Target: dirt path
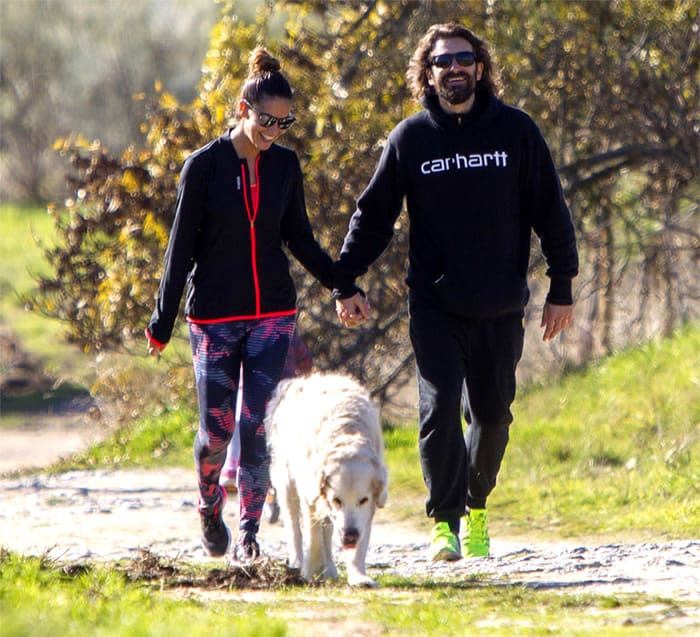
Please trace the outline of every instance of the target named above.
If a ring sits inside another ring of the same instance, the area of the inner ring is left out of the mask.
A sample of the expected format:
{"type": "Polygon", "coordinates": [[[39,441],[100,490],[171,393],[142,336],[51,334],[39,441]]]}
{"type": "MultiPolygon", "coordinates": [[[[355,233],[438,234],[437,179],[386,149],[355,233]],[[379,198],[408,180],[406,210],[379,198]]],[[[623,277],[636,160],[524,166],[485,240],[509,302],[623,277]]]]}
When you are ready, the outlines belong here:
{"type": "Polygon", "coordinates": [[[91,443],[97,440],[98,434],[94,425],[82,423],[76,424],[75,417],[45,417],[33,415],[34,423],[21,428],[0,430],[0,475],[19,470],[45,467],[63,457],[68,457],[85,448],[91,443]]]}
{"type": "MultiPolygon", "coordinates": [[[[0,479],[0,545],[26,554],[42,554],[48,550],[53,557],[67,560],[133,558],[145,547],[162,556],[206,560],[200,545],[193,472],[188,470],[170,469],[157,471],[137,470],[72,472],[54,476],[39,473],[25,477],[0,479]]],[[[368,562],[370,573],[389,573],[465,579],[473,575],[494,583],[517,583],[539,589],[556,589],[603,594],[624,593],[643,593],[675,599],[690,604],[690,619],[700,628],[700,539],[664,543],[584,545],[573,542],[533,543],[522,538],[492,538],[493,557],[480,560],[463,560],[455,563],[434,565],[427,560],[425,530],[389,524],[391,505],[386,509],[378,512],[368,562]]],[[[260,535],[263,552],[274,557],[284,557],[282,527],[263,523],[260,535]]],[[[236,500],[232,497],[226,510],[227,522],[236,527],[236,500]]]]}

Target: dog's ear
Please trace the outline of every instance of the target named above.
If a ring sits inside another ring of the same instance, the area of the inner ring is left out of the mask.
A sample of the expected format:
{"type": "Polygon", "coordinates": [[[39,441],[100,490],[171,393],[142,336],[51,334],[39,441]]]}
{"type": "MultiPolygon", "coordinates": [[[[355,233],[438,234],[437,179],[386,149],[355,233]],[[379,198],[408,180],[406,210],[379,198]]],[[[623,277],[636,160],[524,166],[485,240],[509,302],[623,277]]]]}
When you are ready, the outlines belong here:
{"type": "Polygon", "coordinates": [[[326,495],[330,485],[329,476],[323,467],[321,470],[317,472],[317,477],[318,491],[312,502],[318,513],[323,516],[329,514],[330,508],[326,495]]]}
{"type": "Polygon", "coordinates": [[[319,487],[318,494],[318,498],[325,498],[327,493],[331,486],[330,481],[330,472],[327,467],[323,467],[318,473],[318,483],[319,487]]]}
{"type": "Polygon", "coordinates": [[[376,477],[373,479],[372,484],[373,495],[378,508],[382,508],[385,506],[388,496],[388,478],[386,470],[383,466],[380,466],[376,477]]]}
{"type": "Polygon", "coordinates": [[[325,496],[326,489],[328,488],[328,477],[324,469],[320,469],[318,476],[319,492],[319,496],[325,496]]]}

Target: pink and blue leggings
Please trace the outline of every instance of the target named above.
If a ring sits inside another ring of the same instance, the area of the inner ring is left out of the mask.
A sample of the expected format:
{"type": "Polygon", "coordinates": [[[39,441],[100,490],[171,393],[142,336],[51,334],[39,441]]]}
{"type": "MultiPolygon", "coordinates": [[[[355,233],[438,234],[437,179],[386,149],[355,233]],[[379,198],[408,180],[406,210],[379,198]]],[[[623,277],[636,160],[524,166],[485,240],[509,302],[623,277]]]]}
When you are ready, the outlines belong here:
{"type": "Polygon", "coordinates": [[[194,455],[201,501],[206,504],[213,503],[219,496],[219,476],[226,457],[227,447],[236,426],[235,409],[240,373],[243,372],[243,393],[239,427],[241,447],[239,470],[240,531],[256,534],[269,482],[269,462],[263,421],[267,404],[275,387],[282,377],[286,358],[295,327],[294,315],[261,319],[233,321],[214,324],[189,324],[200,417],[199,430],[194,443],[194,455]]]}

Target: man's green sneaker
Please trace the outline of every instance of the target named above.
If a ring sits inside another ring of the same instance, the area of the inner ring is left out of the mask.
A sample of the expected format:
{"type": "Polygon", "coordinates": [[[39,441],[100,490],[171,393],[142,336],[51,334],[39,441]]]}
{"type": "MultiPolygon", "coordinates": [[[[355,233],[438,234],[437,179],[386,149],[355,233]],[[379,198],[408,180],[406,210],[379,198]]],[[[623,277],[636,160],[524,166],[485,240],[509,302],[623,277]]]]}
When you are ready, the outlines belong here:
{"type": "Polygon", "coordinates": [[[451,531],[448,523],[443,521],[435,524],[431,532],[431,539],[430,552],[432,561],[455,561],[461,559],[458,537],[451,531]]]}
{"type": "Polygon", "coordinates": [[[463,520],[465,531],[462,540],[462,552],[465,557],[486,557],[489,555],[490,543],[487,526],[487,514],[486,509],[471,509],[463,520]]]}

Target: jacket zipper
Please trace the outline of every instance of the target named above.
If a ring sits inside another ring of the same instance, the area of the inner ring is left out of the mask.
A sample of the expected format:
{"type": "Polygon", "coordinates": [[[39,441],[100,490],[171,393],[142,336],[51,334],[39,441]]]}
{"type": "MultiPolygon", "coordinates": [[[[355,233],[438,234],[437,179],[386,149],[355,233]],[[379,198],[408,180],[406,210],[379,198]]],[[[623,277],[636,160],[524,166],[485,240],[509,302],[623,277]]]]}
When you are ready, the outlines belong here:
{"type": "Polygon", "coordinates": [[[259,164],[260,156],[258,155],[255,162],[255,174],[258,194],[257,201],[254,201],[250,184],[246,171],[246,163],[244,159],[241,164],[243,179],[243,188],[244,200],[246,211],[250,224],[251,257],[251,261],[255,294],[255,312],[258,317],[261,312],[261,298],[257,262],[257,250],[255,226],[255,221],[259,207],[259,201],[261,190],[259,175],[259,164]]]}

